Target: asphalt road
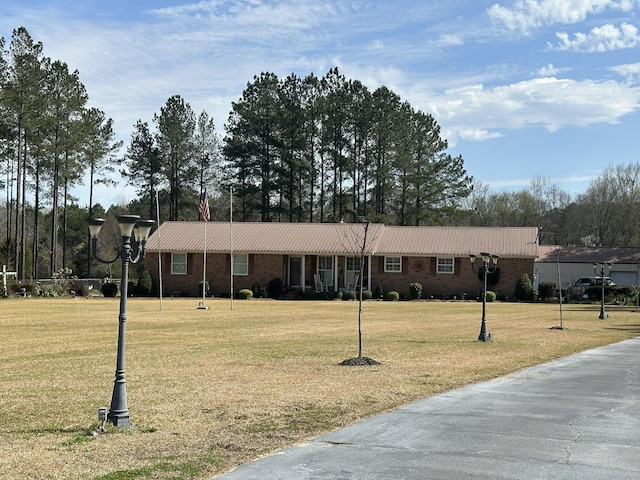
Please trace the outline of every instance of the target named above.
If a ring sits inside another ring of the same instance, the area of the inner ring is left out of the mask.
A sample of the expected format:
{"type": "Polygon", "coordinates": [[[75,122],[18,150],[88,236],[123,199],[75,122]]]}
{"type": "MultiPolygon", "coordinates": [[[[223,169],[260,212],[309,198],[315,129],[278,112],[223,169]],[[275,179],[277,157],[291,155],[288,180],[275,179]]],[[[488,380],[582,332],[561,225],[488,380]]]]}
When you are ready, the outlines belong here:
{"type": "Polygon", "coordinates": [[[511,479],[639,480],[640,473],[640,337],[582,353],[570,357],[523,370],[507,376],[418,401],[319,437],[308,443],[292,447],[238,467],[216,479],[231,480],[455,480],[511,479]]]}

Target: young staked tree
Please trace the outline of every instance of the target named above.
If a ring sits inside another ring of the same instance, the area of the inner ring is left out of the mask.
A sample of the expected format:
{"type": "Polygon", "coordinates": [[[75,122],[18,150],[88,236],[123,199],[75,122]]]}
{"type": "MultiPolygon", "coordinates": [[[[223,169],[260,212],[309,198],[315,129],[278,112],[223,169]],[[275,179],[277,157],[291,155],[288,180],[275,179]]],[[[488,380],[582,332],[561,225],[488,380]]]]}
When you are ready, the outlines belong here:
{"type": "Polygon", "coordinates": [[[376,365],[380,363],[363,355],[363,335],[362,330],[363,298],[363,291],[365,271],[365,261],[376,236],[372,224],[366,218],[360,218],[360,223],[348,224],[339,224],[338,227],[342,237],[343,246],[346,253],[351,253],[354,257],[358,259],[359,269],[357,285],[358,313],[358,356],[344,360],[341,364],[346,366],[363,365],[376,365]]]}

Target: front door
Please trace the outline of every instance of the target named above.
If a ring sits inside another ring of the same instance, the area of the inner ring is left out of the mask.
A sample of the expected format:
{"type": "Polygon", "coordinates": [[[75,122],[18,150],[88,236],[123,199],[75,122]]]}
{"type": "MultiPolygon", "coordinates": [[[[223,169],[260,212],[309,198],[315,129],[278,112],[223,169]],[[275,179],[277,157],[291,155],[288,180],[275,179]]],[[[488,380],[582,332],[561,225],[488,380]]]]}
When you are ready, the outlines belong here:
{"type": "Polygon", "coordinates": [[[289,280],[289,286],[294,287],[300,288],[302,286],[301,282],[302,257],[289,257],[289,270],[288,274],[289,280]]]}

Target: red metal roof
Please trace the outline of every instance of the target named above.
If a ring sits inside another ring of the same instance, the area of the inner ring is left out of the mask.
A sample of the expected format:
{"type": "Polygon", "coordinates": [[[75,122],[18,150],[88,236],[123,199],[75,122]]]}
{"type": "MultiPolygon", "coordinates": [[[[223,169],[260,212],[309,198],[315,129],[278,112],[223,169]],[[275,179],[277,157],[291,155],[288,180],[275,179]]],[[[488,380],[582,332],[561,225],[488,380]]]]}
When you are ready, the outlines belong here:
{"type": "MultiPolygon", "coordinates": [[[[338,255],[359,252],[363,245],[365,224],[336,223],[295,223],[223,222],[172,222],[163,222],[158,230],[150,236],[147,247],[149,251],[199,252],[204,250],[206,229],[206,248],[208,252],[228,252],[232,249],[237,252],[281,254],[331,254],[338,255]]],[[[526,258],[536,258],[538,254],[537,235],[538,229],[534,227],[508,228],[480,227],[388,226],[370,223],[365,248],[366,255],[463,256],[485,252],[507,257],[526,258]]]]}

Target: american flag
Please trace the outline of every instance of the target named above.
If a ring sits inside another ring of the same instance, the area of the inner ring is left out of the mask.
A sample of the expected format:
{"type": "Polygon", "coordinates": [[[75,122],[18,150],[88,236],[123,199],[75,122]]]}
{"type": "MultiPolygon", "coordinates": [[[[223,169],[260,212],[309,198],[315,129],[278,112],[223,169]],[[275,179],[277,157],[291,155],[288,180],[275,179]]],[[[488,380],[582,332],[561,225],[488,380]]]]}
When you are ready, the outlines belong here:
{"type": "Polygon", "coordinates": [[[202,220],[206,222],[210,220],[210,213],[206,189],[202,192],[200,199],[199,206],[199,213],[202,220]]]}

